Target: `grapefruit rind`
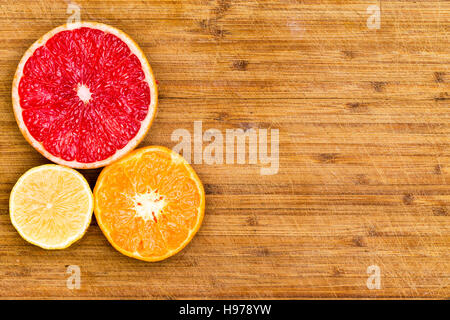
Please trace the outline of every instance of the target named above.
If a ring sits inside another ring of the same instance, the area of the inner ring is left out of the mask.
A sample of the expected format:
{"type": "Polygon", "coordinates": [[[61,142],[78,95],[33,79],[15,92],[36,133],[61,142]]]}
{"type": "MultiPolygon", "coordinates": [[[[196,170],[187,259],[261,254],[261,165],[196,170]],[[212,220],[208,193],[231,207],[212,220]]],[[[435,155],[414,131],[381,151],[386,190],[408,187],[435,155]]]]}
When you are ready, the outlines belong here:
{"type": "Polygon", "coordinates": [[[156,114],[158,98],[157,85],[151,67],[142,50],[132,38],[122,31],[111,26],[102,23],[85,21],[66,24],[55,28],[44,35],[31,46],[26,52],[22,58],[17,68],[14,78],[12,88],[12,99],[15,118],[20,130],[27,141],[39,152],[48,159],[58,164],[73,168],[84,169],[89,169],[103,167],[119,159],[124,156],[136,147],[143,139],[150,128],[156,114]],[[24,122],[22,115],[22,109],[20,104],[19,87],[20,81],[23,75],[23,70],[26,63],[36,50],[43,45],[52,37],[56,34],[63,31],[77,29],[82,27],[93,28],[112,34],[118,37],[127,44],[132,53],[137,56],[141,64],[145,77],[150,89],[150,94],[151,100],[146,118],[141,123],[140,130],[127,144],[124,148],[116,151],[113,155],[106,159],[90,163],[84,163],[76,161],[67,161],[58,157],[53,155],[44,148],[43,144],[35,139],[30,133],[24,122]]]}
{"type": "Polygon", "coordinates": [[[32,244],[47,250],[56,250],[68,248],[71,245],[82,238],[86,232],[91,222],[94,204],[93,194],[88,183],[82,174],[77,171],[67,167],[53,164],[47,164],[45,165],[37,166],[25,172],[18,180],[11,191],[9,203],[10,218],[13,225],[21,237],[26,241],[32,244]],[[40,171],[44,171],[45,170],[59,170],[71,173],[75,178],[79,179],[89,197],[89,204],[84,223],[81,232],[69,238],[64,242],[58,245],[51,246],[35,241],[23,233],[20,226],[17,222],[14,214],[16,209],[15,206],[14,196],[18,187],[23,183],[30,174],[40,171]]]}
{"type": "Polygon", "coordinates": [[[148,146],[135,150],[120,160],[109,166],[104,168],[98,177],[97,182],[94,188],[94,212],[98,225],[109,242],[115,249],[124,255],[129,257],[148,262],[155,262],[164,260],[178,253],[189,244],[200,228],[204,217],[205,205],[205,191],[200,179],[189,163],[179,154],[163,146],[148,146]],[[195,181],[197,187],[200,195],[200,203],[198,207],[198,211],[197,220],[195,226],[189,233],[184,242],[177,248],[173,250],[169,250],[165,255],[154,257],[147,257],[143,256],[137,252],[131,252],[124,249],[117,245],[113,240],[108,229],[102,221],[100,206],[98,202],[99,197],[97,195],[102,186],[104,179],[115,166],[120,166],[120,164],[139,157],[143,154],[150,151],[160,151],[171,155],[172,162],[183,163],[193,181],[195,181]]]}

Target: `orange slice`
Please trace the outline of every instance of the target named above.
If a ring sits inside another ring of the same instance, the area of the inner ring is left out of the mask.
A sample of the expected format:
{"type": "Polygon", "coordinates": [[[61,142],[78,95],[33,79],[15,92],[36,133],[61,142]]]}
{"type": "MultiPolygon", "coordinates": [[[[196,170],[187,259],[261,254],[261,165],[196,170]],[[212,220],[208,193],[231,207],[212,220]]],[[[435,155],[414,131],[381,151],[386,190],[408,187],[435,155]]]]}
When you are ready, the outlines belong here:
{"type": "Polygon", "coordinates": [[[195,172],[185,159],[176,153],[166,148],[157,146],[152,146],[136,150],[120,160],[103,169],[94,188],[94,212],[99,226],[113,247],[123,254],[138,259],[146,261],[158,261],[168,258],[183,249],[192,239],[200,227],[204,215],[205,199],[203,185],[195,172]]]}

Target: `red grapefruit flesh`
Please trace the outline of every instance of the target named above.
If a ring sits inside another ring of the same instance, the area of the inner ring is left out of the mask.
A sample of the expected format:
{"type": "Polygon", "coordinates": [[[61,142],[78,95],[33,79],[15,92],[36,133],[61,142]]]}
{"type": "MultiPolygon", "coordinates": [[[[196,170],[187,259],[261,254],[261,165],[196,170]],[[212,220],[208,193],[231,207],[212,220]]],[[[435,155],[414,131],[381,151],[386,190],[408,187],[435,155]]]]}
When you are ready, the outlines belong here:
{"type": "Polygon", "coordinates": [[[27,140],[41,153],[51,161],[74,168],[95,168],[107,165],[123,156],[136,147],[148,131],[156,112],[157,100],[157,88],[151,68],[142,51],[132,39],[120,30],[104,24],[88,22],[79,22],[58,27],[45,35],[30,47],[22,59],[17,69],[13,84],[12,96],[15,115],[20,129],[27,140]]]}

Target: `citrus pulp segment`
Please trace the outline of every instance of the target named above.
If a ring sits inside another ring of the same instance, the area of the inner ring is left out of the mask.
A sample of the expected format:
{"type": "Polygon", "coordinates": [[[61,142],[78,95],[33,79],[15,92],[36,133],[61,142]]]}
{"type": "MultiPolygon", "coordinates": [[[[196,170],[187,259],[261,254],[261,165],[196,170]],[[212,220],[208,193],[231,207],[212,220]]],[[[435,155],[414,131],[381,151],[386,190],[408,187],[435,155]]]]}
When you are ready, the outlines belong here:
{"type": "Polygon", "coordinates": [[[186,246],[192,239],[200,227],[204,215],[205,197],[203,186],[197,175],[184,158],[167,148],[151,146],[136,150],[120,160],[103,169],[94,188],[94,211],[98,224],[109,241],[117,250],[126,255],[138,259],[148,261],[159,261],[174,255],[186,246]]]}
{"type": "Polygon", "coordinates": [[[13,188],[10,195],[10,214],[11,222],[19,233],[26,241],[46,249],[64,249],[82,237],[90,224],[93,210],[93,195],[88,183],[82,175],[73,169],[57,165],[42,165],[29,170],[21,176],[13,188]]]}
{"type": "Polygon", "coordinates": [[[108,25],[91,22],[78,22],[58,27],[49,32],[31,46],[20,61],[13,82],[12,97],[15,116],[19,127],[25,138],[42,154],[53,162],[75,168],[94,168],[104,166],[118,159],[136,147],[146,134],[153,120],[157,105],[157,88],[151,68],[141,49],[130,37],[121,31],[108,25]]]}

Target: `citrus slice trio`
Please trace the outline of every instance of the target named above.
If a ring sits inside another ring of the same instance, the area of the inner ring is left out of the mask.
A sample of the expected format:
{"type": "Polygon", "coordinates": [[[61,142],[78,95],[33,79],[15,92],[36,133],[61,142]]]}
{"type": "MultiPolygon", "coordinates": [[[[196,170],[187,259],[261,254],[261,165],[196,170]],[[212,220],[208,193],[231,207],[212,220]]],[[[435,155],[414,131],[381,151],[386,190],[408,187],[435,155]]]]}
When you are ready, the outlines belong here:
{"type": "Polygon", "coordinates": [[[19,127],[26,140],[45,157],[60,165],[44,165],[28,170],[17,182],[10,194],[10,216],[13,225],[26,241],[46,249],[64,249],[82,237],[89,226],[93,210],[102,231],[113,247],[127,256],[146,261],[159,261],[176,254],[190,242],[200,227],[204,215],[205,195],[201,181],[186,160],[176,153],[164,147],[146,147],[131,152],[144,137],[155,117],[157,102],[157,90],[152,71],[142,51],[132,39],[121,31],[104,24],[89,22],[79,22],[55,28],[33,44],[20,61],[13,83],[12,96],[14,113],[19,127]],[[72,168],[95,168],[106,166],[99,175],[93,194],[85,178],[72,168]]]}

